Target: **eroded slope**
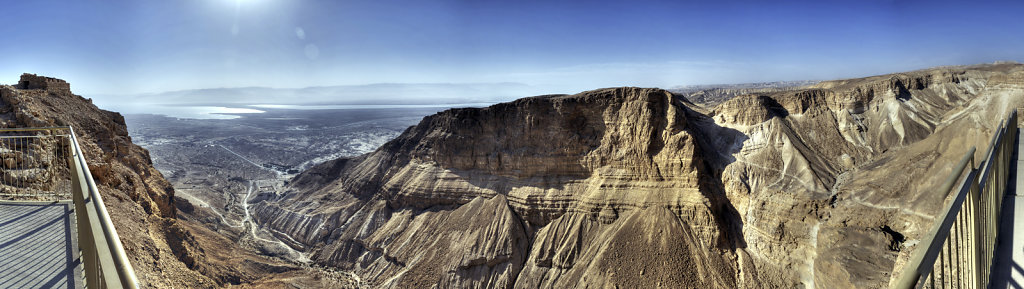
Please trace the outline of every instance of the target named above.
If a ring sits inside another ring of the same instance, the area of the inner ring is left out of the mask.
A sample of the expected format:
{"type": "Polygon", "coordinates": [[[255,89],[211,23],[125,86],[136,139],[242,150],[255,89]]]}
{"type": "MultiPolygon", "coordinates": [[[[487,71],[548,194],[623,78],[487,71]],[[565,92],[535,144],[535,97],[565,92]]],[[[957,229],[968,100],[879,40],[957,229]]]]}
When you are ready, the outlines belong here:
{"type": "Polygon", "coordinates": [[[615,88],[565,95],[531,97],[480,109],[454,109],[428,117],[376,151],[362,157],[326,162],[296,177],[282,196],[256,205],[259,222],[294,239],[293,246],[310,252],[314,262],[353,271],[369,284],[388,287],[422,284],[465,287],[663,286],[704,287],[885,287],[916,239],[930,227],[946,195],[934,189],[971,145],[983,148],[1002,116],[1023,103],[1021,64],[944,68],[821,83],[813,88],[735,97],[708,111],[661,89],[615,88]]]}
{"type": "MultiPolygon", "coordinates": [[[[0,86],[0,127],[27,127],[72,126],[79,137],[80,144],[114,225],[142,288],[211,288],[223,285],[257,281],[271,273],[311,274],[290,264],[261,257],[241,249],[231,241],[217,233],[178,219],[173,188],[153,166],[148,151],[132,143],[123,118],[119,113],[99,109],[88,99],[72,94],[65,81],[50,78],[56,87],[36,86],[0,86]]],[[[21,80],[44,80],[48,78],[27,74],[21,80]]]]}

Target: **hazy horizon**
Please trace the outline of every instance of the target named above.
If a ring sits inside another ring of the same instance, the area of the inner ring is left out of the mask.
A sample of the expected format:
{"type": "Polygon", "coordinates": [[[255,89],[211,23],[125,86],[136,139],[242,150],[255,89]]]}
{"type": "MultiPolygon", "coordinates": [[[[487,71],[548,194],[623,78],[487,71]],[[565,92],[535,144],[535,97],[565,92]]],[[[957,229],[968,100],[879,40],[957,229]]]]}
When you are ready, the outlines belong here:
{"type": "Polygon", "coordinates": [[[84,96],[133,95],[200,89],[253,87],[294,88],[377,84],[452,84],[519,83],[546,93],[571,93],[603,87],[632,86],[668,88],[681,85],[851,78],[941,66],[1024,60],[1024,39],[1016,35],[1024,26],[1014,15],[1024,3],[992,1],[971,3],[922,1],[863,1],[851,3],[723,1],[713,3],[662,1],[522,1],[510,2],[445,0],[428,2],[411,1],[229,0],[133,1],[119,0],[99,2],[47,0],[6,3],[8,24],[0,27],[9,44],[0,47],[0,83],[13,83],[23,71],[69,80],[75,92],[84,96]]]}

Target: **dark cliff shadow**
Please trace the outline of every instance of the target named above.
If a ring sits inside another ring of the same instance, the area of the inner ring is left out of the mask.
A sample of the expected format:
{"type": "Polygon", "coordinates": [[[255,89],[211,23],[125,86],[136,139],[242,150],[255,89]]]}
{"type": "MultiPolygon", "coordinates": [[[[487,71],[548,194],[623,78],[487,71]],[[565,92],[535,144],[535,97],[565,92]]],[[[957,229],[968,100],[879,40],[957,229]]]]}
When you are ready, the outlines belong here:
{"type": "MultiPolygon", "coordinates": [[[[732,249],[739,249],[747,247],[743,234],[743,222],[739,212],[727,197],[725,186],[722,179],[725,168],[737,161],[733,154],[742,151],[743,144],[749,137],[740,131],[718,125],[710,116],[702,114],[691,109],[687,109],[688,118],[692,120],[689,131],[694,135],[699,149],[698,154],[704,156],[705,175],[701,180],[701,192],[718,206],[712,208],[718,228],[726,235],[716,244],[719,248],[732,249]]],[[[773,99],[767,98],[775,104],[767,103],[774,116],[783,116],[788,115],[787,111],[773,99]]]]}
{"type": "Polygon", "coordinates": [[[523,110],[536,111],[537,117],[523,116],[513,103],[499,104],[484,110],[464,110],[457,119],[466,119],[453,133],[460,139],[453,144],[436,148],[456,155],[450,159],[435,159],[438,165],[477,187],[492,189],[501,194],[506,194],[515,187],[530,186],[546,189],[563,189],[566,183],[586,179],[591,173],[580,160],[588,153],[598,148],[608,129],[599,112],[589,103],[565,100],[556,104],[549,101],[536,100],[521,105],[523,110]]]}
{"type": "Polygon", "coordinates": [[[759,99],[764,102],[766,109],[770,112],[773,117],[786,117],[789,115],[789,111],[775,99],[771,97],[767,96],[760,96],[759,99]]]}
{"type": "MultiPolygon", "coordinates": [[[[898,101],[902,102],[906,102],[912,98],[911,92],[909,90],[906,85],[904,85],[901,81],[897,81],[895,85],[895,97],[898,101]]],[[[919,88],[914,88],[917,89],[921,89],[919,88]]]]}

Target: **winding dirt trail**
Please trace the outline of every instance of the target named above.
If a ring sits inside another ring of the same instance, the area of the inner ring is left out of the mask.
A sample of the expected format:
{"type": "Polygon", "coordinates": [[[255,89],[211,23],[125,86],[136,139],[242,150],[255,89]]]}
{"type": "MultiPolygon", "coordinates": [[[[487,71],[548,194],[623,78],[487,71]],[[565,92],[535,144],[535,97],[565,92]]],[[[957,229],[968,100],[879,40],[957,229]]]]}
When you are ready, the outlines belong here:
{"type": "MultiPolygon", "coordinates": [[[[249,207],[249,200],[254,192],[257,188],[256,183],[259,180],[249,179],[249,185],[245,197],[241,199],[240,204],[243,209],[244,217],[239,226],[231,226],[234,227],[239,227],[247,225],[246,230],[253,239],[259,241],[279,245],[287,250],[291,254],[296,255],[295,261],[303,264],[307,264],[311,261],[306,254],[293,248],[280,240],[261,238],[257,232],[258,225],[253,219],[249,207]]],[[[257,163],[252,161],[222,145],[217,145],[239,158],[263,170],[273,172],[279,179],[284,174],[279,171],[265,167],[257,163]]],[[[219,213],[217,213],[223,220],[225,218],[219,213]]],[[[231,225],[225,222],[230,227],[231,225]]]]}

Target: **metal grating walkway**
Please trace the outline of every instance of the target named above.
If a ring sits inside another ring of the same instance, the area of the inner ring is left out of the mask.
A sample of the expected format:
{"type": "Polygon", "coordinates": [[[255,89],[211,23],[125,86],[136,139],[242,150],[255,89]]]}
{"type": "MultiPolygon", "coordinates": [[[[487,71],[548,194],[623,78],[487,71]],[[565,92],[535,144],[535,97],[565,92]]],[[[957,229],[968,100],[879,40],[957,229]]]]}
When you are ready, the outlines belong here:
{"type": "Polygon", "coordinates": [[[74,210],[74,206],[71,201],[55,202],[20,202],[0,201],[0,288],[84,288],[82,263],[79,254],[74,210]]]}

